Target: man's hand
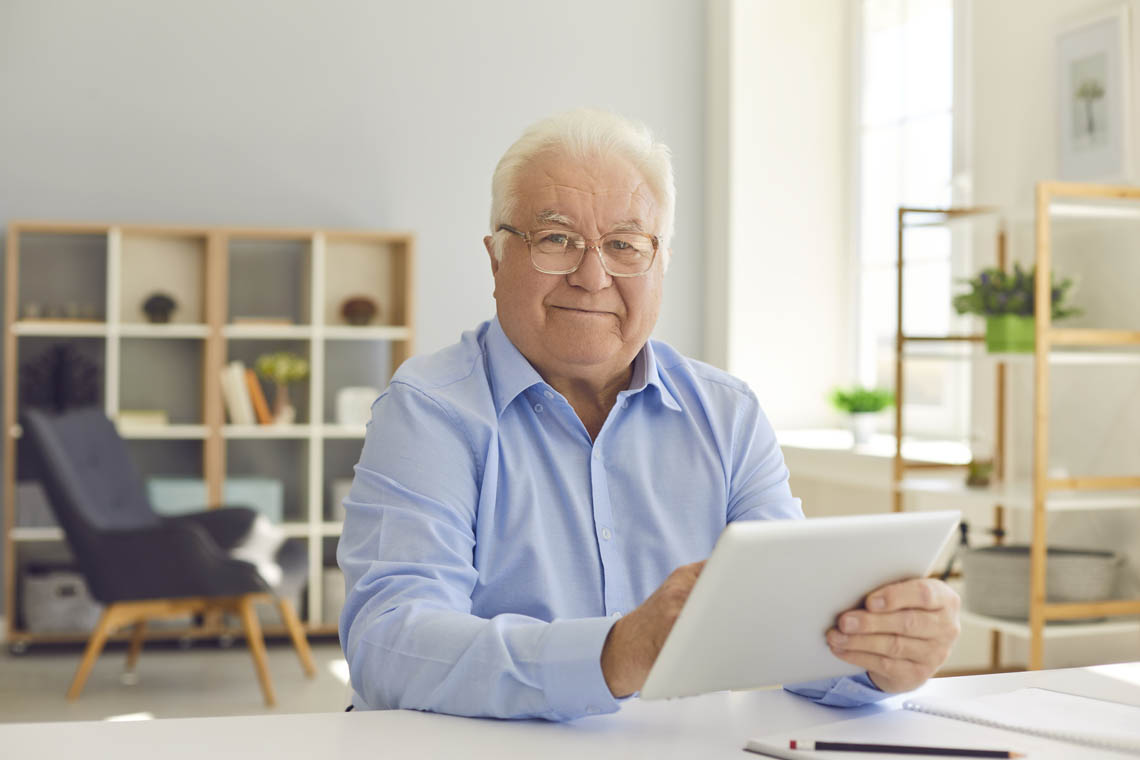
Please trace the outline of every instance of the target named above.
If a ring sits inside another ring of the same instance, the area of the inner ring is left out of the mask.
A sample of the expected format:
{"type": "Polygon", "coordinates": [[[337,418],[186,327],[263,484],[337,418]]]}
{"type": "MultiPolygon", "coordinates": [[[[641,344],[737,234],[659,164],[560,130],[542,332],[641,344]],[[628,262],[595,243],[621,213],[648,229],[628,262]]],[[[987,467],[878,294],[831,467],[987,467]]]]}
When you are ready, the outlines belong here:
{"type": "Polygon", "coordinates": [[[706,562],[702,561],[677,568],[644,603],[617,621],[610,631],[601,653],[601,667],[608,687],[615,697],[627,696],[641,689],[647,676],[694,585],[706,562]]]}
{"type": "Polygon", "coordinates": [[[864,608],[846,612],[839,616],[837,628],[827,631],[827,640],[832,652],[840,659],[865,669],[876,686],[885,692],[901,692],[915,689],[933,675],[946,660],[960,631],[958,616],[960,605],[959,596],[946,583],[931,579],[915,579],[883,586],[868,595],[864,608]]]}

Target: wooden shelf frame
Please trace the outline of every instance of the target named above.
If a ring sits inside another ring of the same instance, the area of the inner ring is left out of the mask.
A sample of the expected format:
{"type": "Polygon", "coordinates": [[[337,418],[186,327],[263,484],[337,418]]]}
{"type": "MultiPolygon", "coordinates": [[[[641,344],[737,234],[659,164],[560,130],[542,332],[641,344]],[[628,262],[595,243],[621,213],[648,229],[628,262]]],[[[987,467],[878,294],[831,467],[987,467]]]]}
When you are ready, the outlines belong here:
{"type": "MultiPolygon", "coordinates": [[[[22,431],[17,423],[19,342],[22,337],[91,338],[103,341],[104,411],[114,420],[121,407],[120,361],[122,340],[172,340],[198,342],[203,346],[200,383],[202,419],[194,424],[125,427],[121,432],[127,439],[201,442],[202,470],[209,504],[221,504],[229,441],[297,440],[307,443],[307,475],[299,495],[303,514],[284,526],[289,537],[306,539],[309,555],[308,605],[302,616],[309,634],[336,634],[336,621],[321,620],[325,538],[339,536],[340,525],[325,518],[325,442],[363,439],[364,426],[341,426],[325,420],[325,341],[359,341],[390,344],[389,377],[414,350],[415,235],[406,231],[19,221],[8,224],[5,275],[4,388],[3,527],[6,641],[20,645],[55,641],[82,642],[87,635],[30,632],[17,627],[18,546],[63,539],[58,528],[16,527],[16,445],[22,431]],[[106,239],[105,320],[21,320],[19,295],[21,238],[35,234],[97,236],[106,239]],[[309,417],[303,424],[281,427],[228,425],[218,378],[232,347],[248,340],[306,341],[310,350],[309,417]],[[137,315],[123,316],[123,239],[138,247],[140,240],[183,238],[201,248],[201,322],[150,324],[137,321],[137,315]],[[258,241],[309,246],[305,269],[308,322],[287,326],[228,323],[231,243],[258,241]],[[351,245],[359,258],[361,247],[383,258],[387,280],[361,286],[387,304],[400,303],[401,324],[345,325],[326,320],[326,269],[329,241],[351,245]]],[[[155,639],[204,636],[200,631],[154,631],[155,639]]]]}
{"type": "MultiPolygon", "coordinates": [[[[1043,668],[1045,638],[1062,635],[1081,635],[1102,630],[1140,630],[1140,621],[1112,623],[1113,618],[1140,616],[1140,599],[1123,599],[1077,604],[1048,603],[1046,593],[1047,544],[1047,514],[1052,511],[1079,508],[1080,494],[1090,494],[1085,509],[1140,508],[1140,475],[1049,477],[1049,385],[1051,364],[1133,363],[1133,355],[1066,352],[1057,349],[1140,348],[1140,331],[1108,329],[1061,329],[1053,327],[1050,309],[1039,310],[1035,324],[1035,351],[1026,357],[1034,367],[1032,477],[1023,494],[1006,482],[1006,368],[1020,357],[995,357],[995,487],[977,497],[993,502],[995,529],[1004,528],[1006,500],[1031,511],[1029,618],[1024,624],[963,612],[963,619],[991,628],[991,670],[1000,672],[1000,635],[1022,635],[1029,640],[1029,669],[1043,668]],[[1048,623],[1098,617],[1110,618],[1108,623],[1054,626],[1048,623]]],[[[904,363],[915,356],[907,348],[916,343],[956,343],[977,344],[985,340],[982,335],[916,336],[905,334],[903,324],[905,234],[910,216],[919,215],[924,225],[986,214],[998,216],[997,264],[1004,272],[1009,270],[1006,223],[999,211],[992,208],[922,209],[900,207],[898,211],[898,263],[895,379],[896,383],[895,431],[898,442],[902,440],[904,428],[903,408],[905,402],[904,363]]],[[[1051,235],[1052,209],[1058,207],[1058,198],[1140,202],[1139,187],[1049,181],[1037,183],[1035,206],[1035,302],[1051,304],[1052,260],[1051,235]]],[[[893,460],[892,509],[902,511],[905,493],[932,493],[938,490],[935,483],[924,489],[907,471],[917,469],[903,458],[900,445],[893,460]]],[[[975,358],[971,352],[957,358],[975,358]]]]}

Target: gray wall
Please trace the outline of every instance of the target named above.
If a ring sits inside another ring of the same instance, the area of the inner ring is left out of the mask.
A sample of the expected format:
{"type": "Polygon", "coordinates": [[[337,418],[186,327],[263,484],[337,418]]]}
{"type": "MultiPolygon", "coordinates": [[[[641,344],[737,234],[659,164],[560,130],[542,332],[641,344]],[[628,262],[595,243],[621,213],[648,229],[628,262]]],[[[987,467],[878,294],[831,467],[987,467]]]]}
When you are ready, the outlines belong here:
{"type": "Polygon", "coordinates": [[[531,120],[582,104],[612,108],[647,122],[674,150],[679,193],[673,263],[666,281],[665,308],[656,334],[689,354],[701,356],[705,33],[704,4],[698,0],[449,1],[441,0],[273,0],[0,0],[0,227],[13,219],[110,220],[173,223],[411,228],[419,237],[416,321],[419,351],[437,350],[492,313],[490,272],[480,240],[487,230],[490,174],[500,154],[531,120]]]}

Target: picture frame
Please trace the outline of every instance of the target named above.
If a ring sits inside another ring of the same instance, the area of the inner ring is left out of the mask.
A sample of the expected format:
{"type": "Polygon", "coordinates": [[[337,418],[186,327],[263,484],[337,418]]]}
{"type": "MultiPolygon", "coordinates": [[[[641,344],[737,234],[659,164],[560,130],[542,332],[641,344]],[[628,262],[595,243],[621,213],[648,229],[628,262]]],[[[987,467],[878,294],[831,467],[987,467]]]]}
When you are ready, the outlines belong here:
{"type": "Polygon", "coordinates": [[[1131,62],[1129,6],[1119,4],[1066,25],[1058,34],[1056,43],[1057,105],[1059,144],[1059,175],[1062,180],[1091,181],[1128,181],[1133,173],[1132,160],[1130,73],[1131,62]]]}

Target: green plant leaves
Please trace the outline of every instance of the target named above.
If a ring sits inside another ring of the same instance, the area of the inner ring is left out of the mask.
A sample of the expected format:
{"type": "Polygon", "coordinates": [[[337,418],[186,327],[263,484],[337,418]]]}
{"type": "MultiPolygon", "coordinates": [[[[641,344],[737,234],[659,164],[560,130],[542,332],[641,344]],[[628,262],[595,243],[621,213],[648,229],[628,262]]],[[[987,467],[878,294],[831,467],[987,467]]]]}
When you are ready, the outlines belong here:
{"type": "MultiPolygon", "coordinates": [[[[970,291],[954,297],[952,303],[958,314],[973,314],[981,316],[1017,315],[1022,316],[1035,316],[1035,287],[1036,267],[1024,270],[1016,263],[1013,272],[1009,273],[996,268],[987,268],[971,279],[965,281],[970,287],[970,291]]],[[[1052,316],[1054,320],[1081,314],[1080,310],[1065,304],[1069,292],[1073,285],[1072,278],[1067,278],[1058,283],[1054,278],[1051,290],[1052,316]]]]}
{"type": "Polygon", "coordinates": [[[882,388],[865,388],[861,386],[854,386],[847,389],[835,389],[831,395],[831,400],[834,406],[840,410],[849,413],[878,412],[894,404],[894,395],[892,391],[882,388]]]}

